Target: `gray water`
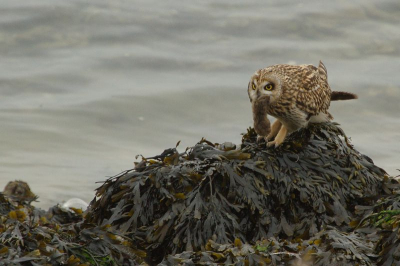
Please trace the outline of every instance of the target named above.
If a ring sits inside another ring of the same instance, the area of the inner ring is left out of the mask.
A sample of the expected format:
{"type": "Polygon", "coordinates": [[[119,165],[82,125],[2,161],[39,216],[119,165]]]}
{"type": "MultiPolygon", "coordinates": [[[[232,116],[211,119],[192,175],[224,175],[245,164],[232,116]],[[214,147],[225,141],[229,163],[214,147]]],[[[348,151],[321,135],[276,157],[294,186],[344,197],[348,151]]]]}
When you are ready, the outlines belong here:
{"type": "Polygon", "coordinates": [[[331,112],[359,151],[371,157],[375,163],[393,175],[399,175],[400,129],[399,105],[400,95],[400,4],[399,0],[319,1],[231,1],[153,1],[77,1],[32,0],[28,1],[0,1],[0,190],[8,181],[17,179],[26,181],[40,198],[35,205],[45,208],[75,196],[90,201],[94,196],[94,189],[100,185],[95,183],[132,167],[136,155],[153,156],[181,141],[178,150],[183,151],[204,137],[213,142],[229,142],[240,143],[241,135],[252,123],[251,109],[247,94],[247,84],[250,77],[257,69],[278,63],[317,64],[321,59],[327,67],[331,87],[335,90],[351,91],[359,95],[359,100],[332,103],[331,112]]]}

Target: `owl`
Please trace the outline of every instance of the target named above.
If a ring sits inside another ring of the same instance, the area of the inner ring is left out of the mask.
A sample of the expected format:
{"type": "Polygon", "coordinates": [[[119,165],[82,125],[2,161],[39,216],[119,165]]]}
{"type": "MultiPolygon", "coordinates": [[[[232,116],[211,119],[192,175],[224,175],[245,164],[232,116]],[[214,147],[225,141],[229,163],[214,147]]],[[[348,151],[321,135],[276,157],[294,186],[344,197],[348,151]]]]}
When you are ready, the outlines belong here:
{"type": "Polygon", "coordinates": [[[320,61],[318,68],[312,65],[284,65],[286,64],[275,65],[259,70],[252,76],[248,85],[248,93],[252,107],[254,124],[254,128],[258,136],[257,140],[265,139],[267,146],[279,146],[285,139],[287,135],[301,128],[305,127],[310,123],[318,123],[330,121],[334,118],[328,111],[331,101],[342,100],[356,99],[357,95],[347,92],[331,91],[327,78],[327,71],[325,65],[320,61]],[[269,121],[267,115],[273,116],[277,119],[271,126],[269,121]]]}

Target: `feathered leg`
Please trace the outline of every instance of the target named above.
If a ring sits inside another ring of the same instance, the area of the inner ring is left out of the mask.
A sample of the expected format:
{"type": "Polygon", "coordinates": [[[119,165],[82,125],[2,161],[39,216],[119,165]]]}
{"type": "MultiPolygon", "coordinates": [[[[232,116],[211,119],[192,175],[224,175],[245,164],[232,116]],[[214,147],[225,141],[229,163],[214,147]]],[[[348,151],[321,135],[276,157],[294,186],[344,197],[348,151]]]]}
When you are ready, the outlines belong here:
{"type": "Polygon", "coordinates": [[[275,145],[275,147],[277,147],[281,144],[282,144],[286,137],[288,132],[286,127],[283,125],[282,125],[274,141],[268,142],[267,145],[269,147],[273,145],[275,145]]]}
{"type": "Polygon", "coordinates": [[[273,138],[276,137],[282,126],[282,124],[278,119],[272,124],[271,131],[265,138],[266,143],[267,142],[273,138]]]}

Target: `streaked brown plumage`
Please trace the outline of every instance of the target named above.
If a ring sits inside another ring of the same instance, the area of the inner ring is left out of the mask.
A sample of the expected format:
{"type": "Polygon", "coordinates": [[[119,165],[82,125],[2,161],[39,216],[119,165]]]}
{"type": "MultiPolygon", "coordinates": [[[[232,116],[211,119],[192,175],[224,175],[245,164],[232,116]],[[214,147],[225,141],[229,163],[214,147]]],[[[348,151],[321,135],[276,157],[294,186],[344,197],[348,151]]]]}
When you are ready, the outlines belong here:
{"type": "Polygon", "coordinates": [[[328,110],[331,100],[345,100],[358,98],[355,94],[344,92],[332,92],[327,81],[327,69],[321,61],[318,68],[311,65],[275,65],[259,70],[251,77],[248,88],[249,99],[252,103],[253,111],[254,127],[260,138],[264,138],[268,143],[268,146],[274,145],[278,147],[284,140],[286,135],[300,128],[307,126],[309,122],[314,123],[325,122],[333,119],[328,110]],[[277,119],[271,127],[267,115],[271,115],[277,119]],[[268,142],[268,141],[275,137],[274,141],[268,142]]]}

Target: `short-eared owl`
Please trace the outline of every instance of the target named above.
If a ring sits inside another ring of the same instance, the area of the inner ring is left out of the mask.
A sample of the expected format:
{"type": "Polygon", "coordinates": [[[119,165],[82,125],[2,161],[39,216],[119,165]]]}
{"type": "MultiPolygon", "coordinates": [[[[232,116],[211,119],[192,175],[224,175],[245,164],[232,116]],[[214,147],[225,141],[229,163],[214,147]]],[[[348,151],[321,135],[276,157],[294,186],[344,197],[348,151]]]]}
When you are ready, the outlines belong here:
{"type": "Polygon", "coordinates": [[[308,123],[315,123],[326,122],[334,118],[328,111],[331,101],[338,100],[356,99],[357,95],[351,93],[334,91],[332,92],[327,80],[327,70],[323,63],[320,61],[318,68],[312,65],[274,65],[257,71],[251,78],[248,87],[248,92],[253,110],[254,127],[259,139],[264,138],[268,146],[275,145],[275,147],[279,146],[290,133],[308,125],[308,123]],[[267,115],[271,115],[277,119],[271,127],[267,115]],[[268,141],[275,137],[274,141],[268,141]]]}

